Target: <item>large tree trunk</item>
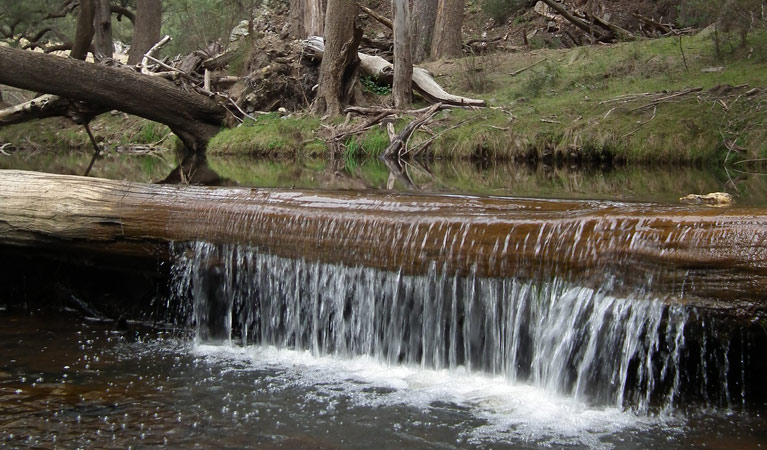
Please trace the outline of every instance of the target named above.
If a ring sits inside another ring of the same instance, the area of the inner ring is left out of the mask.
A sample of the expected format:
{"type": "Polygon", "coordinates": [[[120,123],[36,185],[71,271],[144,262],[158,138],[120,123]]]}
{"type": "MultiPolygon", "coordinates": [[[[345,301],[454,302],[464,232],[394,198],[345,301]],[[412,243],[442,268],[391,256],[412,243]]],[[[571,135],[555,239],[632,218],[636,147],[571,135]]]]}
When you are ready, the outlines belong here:
{"type": "Polygon", "coordinates": [[[132,42],[129,54],[128,64],[134,65],[139,63],[146,52],[161,39],[161,29],[162,9],[161,0],[137,0],[137,9],[132,42]]]}
{"type": "Polygon", "coordinates": [[[94,26],[95,32],[93,43],[93,51],[97,54],[107,58],[112,58],[114,50],[112,31],[112,22],[111,18],[112,14],[110,0],[95,0],[94,26]]]}
{"type": "Polygon", "coordinates": [[[220,130],[225,116],[225,109],[207,97],[179,89],[169,81],[139,74],[130,69],[92,64],[70,59],[0,46],[0,66],[11,70],[0,70],[0,83],[28,90],[52,94],[72,100],[85,102],[97,108],[116,109],[168,125],[181,139],[190,151],[202,151],[210,138],[220,130]]]}
{"type": "Polygon", "coordinates": [[[462,53],[462,28],[464,8],[464,0],[438,0],[437,17],[432,41],[431,56],[434,59],[461,57],[462,53]]]}
{"type": "Polygon", "coordinates": [[[394,13],[393,32],[394,30],[394,69],[393,88],[392,92],[394,101],[395,108],[403,109],[412,102],[412,86],[413,64],[411,56],[410,15],[410,11],[408,0],[392,0],[392,9],[394,13]]]}
{"type": "Polygon", "coordinates": [[[358,75],[359,60],[357,54],[357,49],[362,37],[362,30],[356,26],[357,9],[353,0],[329,0],[326,14],[325,33],[325,53],[321,63],[317,97],[315,101],[314,111],[321,114],[339,115],[343,107],[350,100],[358,75]]]}
{"type": "Polygon", "coordinates": [[[84,60],[87,54],[90,49],[94,34],[95,0],[80,0],[76,28],[76,33],[70,56],[75,59],[84,60]]]}
{"type": "Polygon", "coordinates": [[[414,3],[414,8],[411,20],[411,40],[412,44],[411,48],[414,63],[419,63],[430,57],[433,34],[436,21],[438,0],[416,0],[414,3]]]}
{"type": "Polygon", "coordinates": [[[325,13],[325,6],[323,0],[290,0],[290,14],[294,35],[302,39],[314,35],[323,35],[324,31],[325,13]]]}
{"type": "MultiPolygon", "coordinates": [[[[479,99],[475,99],[454,95],[447,92],[436,82],[428,71],[422,68],[413,67],[412,84],[414,90],[431,103],[443,103],[448,105],[482,107],[486,105],[486,101],[479,99]]],[[[358,53],[361,73],[373,77],[382,83],[393,83],[393,65],[381,57],[358,53]]],[[[325,50],[323,39],[314,35],[304,42],[306,48],[314,52],[316,56],[322,58],[325,50]]]]}
{"type": "Polygon", "coordinates": [[[331,192],[155,185],[18,171],[0,171],[0,244],[33,247],[59,248],[68,252],[78,248],[155,260],[166,252],[171,242],[198,241],[251,245],[278,256],[354,266],[359,265],[412,274],[426,274],[434,265],[451,273],[484,277],[557,277],[599,286],[612,276],[614,288],[634,293],[648,289],[662,298],[665,293],[688,304],[696,301],[753,315],[767,307],[767,209],[615,204],[604,202],[399,195],[388,193],[331,192]]]}

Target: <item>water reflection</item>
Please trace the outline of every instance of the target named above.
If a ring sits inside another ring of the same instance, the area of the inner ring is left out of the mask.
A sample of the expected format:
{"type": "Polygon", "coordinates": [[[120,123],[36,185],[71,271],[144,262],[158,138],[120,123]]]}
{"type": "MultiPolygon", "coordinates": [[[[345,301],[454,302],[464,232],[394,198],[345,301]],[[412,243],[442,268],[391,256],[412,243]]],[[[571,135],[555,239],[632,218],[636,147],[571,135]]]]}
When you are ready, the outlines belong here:
{"type": "Polygon", "coordinates": [[[606,199],[676,203],[680,197],[692,193],[729,192],[739,205],[767,206],[767,177],[759,173],[745,174],[722,168],[666,167],[582,167],[512,164],[489,164],[485,162],[445,161],[403,162],[393,170],[382,161],[376,160],[269,160],[228,156],[224,158],[212,156],[208,159],[209,166],[221,176],[243,186],[297,188],[390,189],[429,192],[576,199],[606,199]]]}

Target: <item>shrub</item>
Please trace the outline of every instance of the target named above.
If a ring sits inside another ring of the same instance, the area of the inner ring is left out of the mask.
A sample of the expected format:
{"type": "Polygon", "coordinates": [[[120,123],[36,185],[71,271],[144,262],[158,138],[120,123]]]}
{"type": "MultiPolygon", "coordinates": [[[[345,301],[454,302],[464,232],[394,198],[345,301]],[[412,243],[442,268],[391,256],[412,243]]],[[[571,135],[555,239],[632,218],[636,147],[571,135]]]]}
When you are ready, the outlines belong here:
{"type": "Polygon", "coordinates": [[[482,7],[483,12],[491,18],[498,24],[504,23],[509,17],[528,5],[529,1],[525,0],[483,0],[482,7]]]}

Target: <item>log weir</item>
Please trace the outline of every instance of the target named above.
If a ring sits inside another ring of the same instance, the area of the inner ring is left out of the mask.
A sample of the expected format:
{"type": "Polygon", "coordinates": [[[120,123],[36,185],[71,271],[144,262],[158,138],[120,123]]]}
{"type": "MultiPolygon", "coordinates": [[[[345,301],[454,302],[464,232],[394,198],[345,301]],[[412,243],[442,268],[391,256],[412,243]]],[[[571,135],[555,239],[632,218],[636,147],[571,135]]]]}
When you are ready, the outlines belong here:
{"type": "Polygon", "coordinates": [[[767,210],[750,208],[723,208],[595,201],[575,201],[338,191],[314,191],[158,185],[18,171],[0,171],[0,245],[78,249],[157,262],[158,257],[168,257],[169,243],[203,241],[215,244],[245,245],[279,257],[422,274],[439,267],[440,273],[487,278],[522,277],[526,278],[559,277],[593,285],[618,284],[623,289],[652,293],[674,300],[730,310],[735,313],[761,316],[764,311],[764,294],[767,290],[767,210]]]}

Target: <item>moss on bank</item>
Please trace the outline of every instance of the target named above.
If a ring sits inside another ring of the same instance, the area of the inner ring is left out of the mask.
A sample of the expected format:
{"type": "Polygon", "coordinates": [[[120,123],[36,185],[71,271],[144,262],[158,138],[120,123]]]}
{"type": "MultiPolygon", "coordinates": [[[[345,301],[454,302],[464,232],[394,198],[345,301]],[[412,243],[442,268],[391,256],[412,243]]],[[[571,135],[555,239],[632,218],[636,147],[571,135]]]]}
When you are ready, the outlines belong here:
{"type": "MultiPolygon", "coordinates": [[[[491,107],[477,110],[453,110],[441,112],[433,123],[413,136],[411,146],[434,140],[422,156],[440,159],[620,161],[654,163],[720,163],[726,158],[754,159],[767,157],[767,50],[767,32],[750,33],[748,45],[717,56],[711,36],[705,32],[696,35],[563,50],[546,50],[470,57],[472,61],[436,62],[428,67],[449,91],[485,99],[491,107]]],[[[272,157],[324,156],[329,150],[325,140],[330,133],[317,117],[306,115],[283,117],[269,113],[231,129],[223,130],[208,144],[209,155],[256,155],[272,157]]],[[[0,143],[9,142],[19,146],[90,149],[82,127],[58,125],[64,121],[48,120],[0,129],[0,143]]],[[[106,114],[93,123],[94,131],[111,143],[152,143],[168,131],[165,127],[140,119],[106,114]]],[[[344,160],[378,156],[388,145],[387,133],[379,126],[347,140],[333,150],[344,160]]],[[[171,149],[173,140],[167,139],[160,145],[171,149]]],[[[410,118],[402,118],[396,124],[400,129],[410,118]]]]}
{"type": "Polygon", "coordinates": [[[225,154],[242,154],[279,157],[300,155],[305,154],[314,155],[326,152],[326,148],[323,142],[314,136],[314,131],[320,127],[320,119],[310,116],[305,116],[298,118],[284,118],[277,114],[267,114],[258,117],[255,121],[247,120],[240,126],[222,131],[211,140],[208,146],[208,153],[216,155],[225,154]]]}
{"type": "MultiPolygon", "coordinates": [[[[541,50],[517,54],[496,54],[473,58],[470,70],[460,61],[452,64],[434,63],[430,68],[447,90],[486,99],[491,107],[472,111],[457,110],[440,113],[428,131],[418,131],[410,142],[414,146],[436,136],[424,156],[448,159],[532,160],[550,159],[594,161],[721,163],[730,152],[730,158],[760,158],[767,156],[767,54],[753,49],[767,46],[767,34],[751,33],[748,46],[717,57],[710,35],[705,32],[694,36],[677,37],[566,50],[541,50]],[[478,70],[486,71],[482,94],[462,88],[478,84],[469,78],[478,70]]],[[[237,128],[223,131],[211,143],[210,152],[279,156],[320,154],[327,151],[318,119],[309,117],[285,118],[269,115],[237,128]]],[[[345,158],[378,155],[387,145],[386,133],[380,128],[375,128],[346,142],[337,151],[345,158]]],[[[401,127],[408,118],[398,122],[401,127]]]]}

